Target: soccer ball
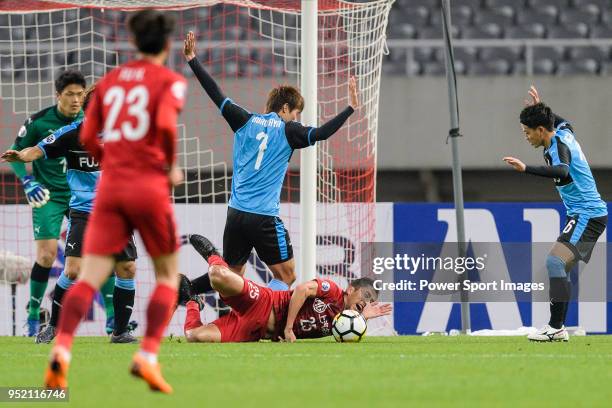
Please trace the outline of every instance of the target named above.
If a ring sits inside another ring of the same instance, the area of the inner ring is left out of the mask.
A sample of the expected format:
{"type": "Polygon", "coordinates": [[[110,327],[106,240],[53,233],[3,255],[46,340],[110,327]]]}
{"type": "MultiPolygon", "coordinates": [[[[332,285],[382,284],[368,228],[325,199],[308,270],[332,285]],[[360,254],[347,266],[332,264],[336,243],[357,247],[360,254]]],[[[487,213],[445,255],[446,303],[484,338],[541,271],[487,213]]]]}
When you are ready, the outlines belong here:
{"type": "Polygon", "coordinates": [[[353,310],[347,309],[336,315],[332,324],[332,334],[337,342],[360,342],[367,330],[367,323],[365,318],[358,312],[353,310]]]}

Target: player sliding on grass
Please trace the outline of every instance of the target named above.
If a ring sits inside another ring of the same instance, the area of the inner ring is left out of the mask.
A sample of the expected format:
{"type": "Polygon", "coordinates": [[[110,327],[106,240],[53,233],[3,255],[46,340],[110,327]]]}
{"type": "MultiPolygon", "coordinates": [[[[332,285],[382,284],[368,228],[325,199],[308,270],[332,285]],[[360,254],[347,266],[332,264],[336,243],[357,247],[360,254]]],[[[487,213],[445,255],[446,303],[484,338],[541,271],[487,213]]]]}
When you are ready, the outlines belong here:
{"type": "MultiPolygon", "coordinates": [[[[213,288],[232,309],[230,313],[204,326],[200,319],[200,303],[193,300],[186,302],[187,312],[184,328],[186,338],[190,342],[253,342],[262,339],[282,340],[292,342],[299,338],[318,338],[331,335],[331,325],[336,314],[346,309],[358,310],[366,319],[387,315],[391,313],[391,305],[376,302],[378,295],[371,279],[363,278],[353,281],[344,293],[332,280],[316,279],[298,285],[294,290],[278,291],[259,285],[232,272],[208,239],[199,235],[191,235],[188,240],[200,254],[210,265],[208,275],[213,288]]],[[[190,291],[183,280],[180,291],[190,291]]]]}
{"type": "MultiPolygon", "coordinates": [[[[195,51],[195,35],[190,31],[184,42],[184,54],[191,68],[206,92],[218,108],[234,133],[232,188],[223,239],[223,256],[232,271],[243,275],[248,258],[254,247],[260,259],[269,267],[274,277],[269,286],[274,290],[286,290],[295,280],[295,266],[290,238],[279,216],[281,188],[293,150],[304,148],[329,138],[339,129],[358,107],[358,100],[355,79],[351,78],[349,82],[350,105],[334,118],[319,127],[306,127],[296,121],[304,106],[304,99],[298,90],[291,86],[280,86],[272,89],[268,97],[264,114],[250,113],[225,96],[214,80],[197,59],[195,51]]],[[[213,288],[207,274],[193,281],[194,290],[198,293],[210,292],[213,288]]]]}
{"type": "Polygon", "coordinates": [[[542,103],[535,87],[531,87],[529,94],[531,99],[520,115],[520,121],[527,140],[534,148],[544,147],[544,159],[547,166],[527,166],[515,157],[505,157],[504,160],[518,171],[553,179],[567,211],[567,220],[561,234],[552,248],[546,260],[550,284],[550,322],[536,333],[527,337],[534,341],[569,341],[569,336],[564,326],[571,292],[570,273],[577,261],[588,262],[599,236],[604,232],[607,222],[607,206],[600,196],[589,166],[570,124],[554,114],[548,106],[542,103]]]}
{"type": "MultiPolygon", "coordinates": [[[[36,336],[36,343],[50,343],[54,338],[65,292],[71,287],[80,272],[82,244],[86,225],[93,206],[97,183],[101,173],[98,162],[87,153],[79,141],[79,134],[83,124],[83,119],[78,119],[70,124],[60,128],[36,145],[19,151],[9,150],[0,157],[7,162],[30,162],[41,159],[46,160],[65,158],[67,165],[67,180],[71,191],[69,221],[65,252],[65,267],[57,282],[54,290],[51,316],[49,325],[36,336]]],[[[128,324],[134,303],[135,291],[134,275],[135,271],[136,247],[132,236],[125,248],[115,256],[117,263],[115,268],[117,280],[112,275],[104,286],[114,288],[114,293],[110,294],[112,298],[111,314],[107,311],[107,330],[110,325],[112,343],[132,343],[138,341],[128,332],[128,324]]],[[[85,109],[92,95],[94,85],[86,90],[83,109],[85,109]]],[[[107,291],[102,291],[105,298],[107,291]]]]}
{"type": "Polygon", "coordinates": [[[177,117],[183,105],[186,87],[185,78],[163,66],[171,47],[170,37],[174,27],[174,19],[168,14],[149,9],[132,14],[128,22],[132,42],[136,45],[140,58],[117,67],[100,80],[88,109],[80,138],[81,142],[96,160],[100,161],[104,174],[99,183],[97,196],[85,235],[81,275],[78,282],[67,292],[58,326],[58,332],[45,376],[45,386],[53,388],[66,387],[71,348],[75,331],[88,310],[95,292],[109,276],[115,263],[113,255],[122,250],[128,242],[134,229],[138,230],[153,261],[157,283],[151,295],[147,311],[147,326],[140,350],[134,355],[131,367],[132,374],[145,380],[153,390],[169,393],[173,390],[162,376],[157,357],[161,338],[176,305],[178,284],[177,257],[177,241],[173,211],[170,198],[170,186],[181,183],[184,175],[175,165],[177,117]],[[104,147],[98,138],[101,131],[104,147]]]}

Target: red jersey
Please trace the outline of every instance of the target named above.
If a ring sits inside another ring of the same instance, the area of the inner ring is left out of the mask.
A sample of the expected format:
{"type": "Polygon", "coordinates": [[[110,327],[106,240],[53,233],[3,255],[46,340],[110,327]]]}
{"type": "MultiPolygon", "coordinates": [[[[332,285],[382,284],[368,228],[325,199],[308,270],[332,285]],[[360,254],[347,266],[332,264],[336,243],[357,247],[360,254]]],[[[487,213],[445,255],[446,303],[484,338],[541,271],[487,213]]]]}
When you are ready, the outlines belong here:
{"type": "Polygon", "coordinates": [[[105,178],[132,180],[136,177],[148,176],[159,174],[165,177],[169,167],[175,162],[176,128],[178,115],[183,106],[186,88],[186,82],[183,76],[161,65],[157,65],[145,60],[136,60],[117,67],[102,78],[99,82],[85,114],[87,118],[80,135],[81,142],[92,155],[100,161],[105,178]],[[98,136],[102,131],[102,141],[98,136]]]}
{"type": "MultiPolygon", "coordinates": [[[[301,339],[308,338],[316,338],[325,337],[331,335],[331,327],[333,319],[336,315],[344,309],[344,292],[337,284],[329,280],[319,279],[315,279],[318,285],[317,293],[314,298],[307,298],[304,304],[299,311],[295,320],[293,327],[293,331],[296,337],[301,339]]],[[[283,333],[286,323],[289,304],[293,291],[279,291],[274,293],[275,299],[273,307],[276,319],[276,338],[283,333]]]]}

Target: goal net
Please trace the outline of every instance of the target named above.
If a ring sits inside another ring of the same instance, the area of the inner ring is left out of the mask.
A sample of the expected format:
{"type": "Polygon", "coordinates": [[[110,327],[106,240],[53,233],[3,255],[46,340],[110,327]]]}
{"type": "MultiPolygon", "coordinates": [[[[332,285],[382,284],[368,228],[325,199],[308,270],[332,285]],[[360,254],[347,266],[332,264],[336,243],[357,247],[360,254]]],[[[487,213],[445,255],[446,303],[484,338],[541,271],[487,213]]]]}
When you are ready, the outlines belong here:
{"type": "MultiPolygon", "coordinates": [[[[192,74],[182,55],[182,38],[189,31],[195,31],[197,39],[197,55],[227,95],[250,111],[262,112],[269,89],[281,83],[299,85],[301,63],[316,64],[318,79],[318,123],[324,123],[348,105],[348,78],[353,75],[357,79],[361,106],[333,138],[317,146],[317,275],[333,278],[344,288],[353,279],[360,277],[361,243],[376,241],[376,154],[381,63],[386,49],[385,36],[388,14],[393,0],[352,1],[336,0],[319,0],[318,23],[318,53],[316,61],[303,61],[300,56],[300,0],[244,0],[228,1],[200,0],[120,0],[62,1],[8,0],[0,3],[0,120],[2,147],[8,149],[25,118],[55,103],[53,81],[57,74],[68,68],[79,69],[91,84],[114,67],[136,57],[128,38],[126,21],[130,11],[143,7],[164,8],[176,16],[177,24],[168,66],[186,76],[189,81],[187,103],[179,121],[179,160],[186,173],[186,183],[174,191],[175,210],[180,233],[199,233],[207,236],[220,247],[231,186],[233,134],[192,74]]],[[[26,206],[21,184],[4,163],[0,169],[0,249],[35,260],[30,207],[26,206]]],[[[281,217],[290,233],[296,259],[300,257],[299,182],[299,155],[295,154],[284,182],[281,199],[281,217]]],[[[139,241],[140,258],[137,263],[137,297],[133,318],[143,323],[147,299],[154,286],[154,277],[143,247],[139,241]]],[[[181,248],[180,271],[193,278],[206,271],[206,265],[191,248],[181,248]]],[[[94,305],[81,334],[103,334],[104,311],[100,305],[94,305]]],[[[258,282],[266,283],[272,275],[253,253],[247,267],[247,276],[258,282]]],[[[18,327],[25,322],[29,289],[27,285],[18,285],[15,305],[18,327]]],[[[9,286],[0,284],[0,320],[9,322],[13,307],[9,286]]],[[[43,306],[50,310],[49,295],[63,266],[64,231],[43,306]]],[[[184,313],[179,308],[169,328],[169,333],[180,334],[184,313]]],[[[206,313],[208,322],[216,316],[217,307],[208,307],[206,313]]],[[[9,323],[0,325],[0,334],[11,334],[9,323]]],[[[211,306],[217,306],[216,297],[211,296],[206,299],[211,306]]]]}

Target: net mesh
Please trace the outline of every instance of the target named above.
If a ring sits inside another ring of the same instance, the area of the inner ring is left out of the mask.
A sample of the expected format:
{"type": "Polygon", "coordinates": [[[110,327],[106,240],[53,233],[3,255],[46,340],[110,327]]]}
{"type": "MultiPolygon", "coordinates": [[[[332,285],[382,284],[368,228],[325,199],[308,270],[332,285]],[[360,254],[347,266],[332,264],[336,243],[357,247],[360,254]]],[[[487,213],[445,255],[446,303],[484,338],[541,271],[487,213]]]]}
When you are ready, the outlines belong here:
{"type": "MultiPolygon", "coordinates": [[[[221,247],[226,210],[231,184],[233,139],[229,128],[192,75],[181,53],[183,35],[191,29],[197,36],[197,55],[227,95],[250,111],[262,112],[269,89],[281,83],[299,85],[300,57],[300,0],[239,1],[113,1],[8,1],[0,2],[0,109],[3,145],[8,148],[26,117],[55,103],[53,78],[64,69],[75,68],[84,73],[89,84],[94,82],[115,66],[135,57],[126,30],[127,10],[145,6],[171,9],[177,20],[176,35],[168,62],[169,67],[185,75],[189,82],[188,100],[179,125],[179,160],[186,173],[186,183],[174,192],[177,221],[181,233],[200,233],[208,236],[221,247]]],[[[320,0],[318,23],[318,122],[322,124],[348,105],[348,77],[356,76],[362,105],[336,135],[318,146],[317,273],[332,277],[345,287],[350,280],[360,276],[360,242],[375,240],[375,195],[378,104],[382,57],[385,52],[385,32],[388,13],[393,0],[362,2],[320,0]]],[[[0,213],[2,228],[0,248],[35,260],[30,209],[26,205],[21,186],[4,164],[0,173],[0,213]]],[[[292,238],[295,255],[299,258],[299,156],[295,154],[283,186],[281,216],[292,238]]],[[[145,252],[138,261],[137,294],[134,317],[143,322],[146,302],[154,281],[145,252]]],[[[181,251],[181,271],[193,278],[206,270],[203,262],[187,248],[181,251]]],[[[267,282],[272,276],[254,253],[249,261],[247,275],[257,281],[267,282]]],[[[81,327],[81,333],[102,334],[103,308],[94,308],[92,321],[81,327]]],[[[25,321],[25,306],[28,296],[28,286],[20,285],[17,292],[18,323],[25,321]]],[[[180,308],[169,330],[178,335],[183,317],[180,308]]],[[[62,240],[60,250],[52,275],[58,275],[63,267],[62,240]]],[[[0,315],[10,317],[9,301],[0,303],[0,315]]],[[[207,308],[207,318],[215,318],[215,308],[207,308]]],[[[9,291],[1,285],[2,299],[9,291]]],[[[56,282],[51,278],[48,294],[56,282]]],[[[217,305],[215,298],[208,298],[210,304],[217,305]]],[[[6,328],[0,327],[0,334],[6,334],[6,328]]],[[[48,297],[42,306],[49,308],[48,297]]]]}

